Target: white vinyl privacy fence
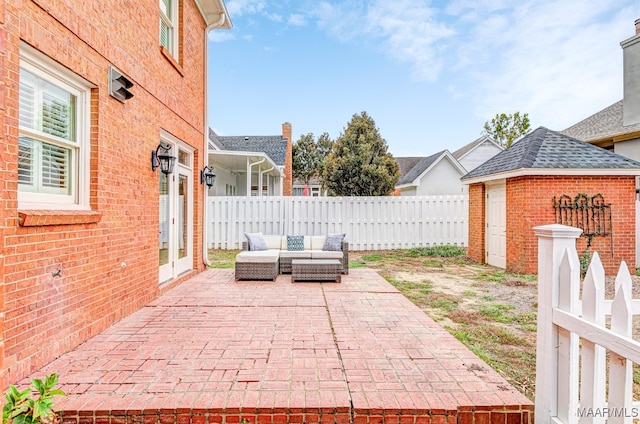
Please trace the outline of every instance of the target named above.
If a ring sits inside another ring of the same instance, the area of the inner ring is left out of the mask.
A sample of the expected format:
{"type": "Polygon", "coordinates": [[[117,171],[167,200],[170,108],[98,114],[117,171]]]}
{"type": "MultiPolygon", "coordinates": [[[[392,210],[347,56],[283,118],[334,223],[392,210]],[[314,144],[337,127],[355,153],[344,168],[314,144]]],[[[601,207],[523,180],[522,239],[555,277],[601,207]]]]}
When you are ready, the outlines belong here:
{"type": "Polygon", "coordinates": [[[323,235],[329,233],[346,233],[350,250],[378,250],[433,246],[447,244],[466,246],[468,238],[468,197],[464,195],[449,196],[364,197],[211,197],[208,212],[207,226],[208,230],[208,247],[220,249],[240,249],[245,232],[261,232],[265,234],[288,235],[323,235]]]}

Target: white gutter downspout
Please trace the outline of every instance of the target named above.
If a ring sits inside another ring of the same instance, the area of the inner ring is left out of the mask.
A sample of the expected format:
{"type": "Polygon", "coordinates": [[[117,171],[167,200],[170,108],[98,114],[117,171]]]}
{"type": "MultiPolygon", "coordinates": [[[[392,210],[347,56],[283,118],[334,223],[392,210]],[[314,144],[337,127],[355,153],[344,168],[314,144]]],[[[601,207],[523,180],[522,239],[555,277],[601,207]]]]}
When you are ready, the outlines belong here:
{"type": "MultiPolygon", "coordinates": [[[[218,21],[208,25],[205,29],[204,46],[204,132],[203,151],[205,156],[204,161],[208,166],[208,136],[209,132],[208,117],[208,35],[211,30],[222,27],[226,20],[226,16],[224,12],[222,12],[218,21]]],[[[203,263],[208,268],[211,264],[208,258],[208,194],[209,190],[207,186],[203,191],[204,202],[203,200],[203,209],[202,230],[203,234],[202,238],[203,242],[203,263]]]]}
{"type": "Polygon", "coordinates": [[[260,161],[254,163],[250,163],[250,160],[251,159],[247,158],[247,196],[251,196],[251,170],[253,166],[258,165],[259,165],[267,160],[263,157],[260,161]]]}
{"type": "MultiPolygon", "coordinates": [[[[260,176],[260,182],[259,195],[262,196],[262,184],[263,174],[269,172],[274,169],[274,165],[270,168],[265,170],[266,171],[261,171],[260,176]]],[[[267,195],[268,193],[268,178],[267,180],[267,195]]]]}

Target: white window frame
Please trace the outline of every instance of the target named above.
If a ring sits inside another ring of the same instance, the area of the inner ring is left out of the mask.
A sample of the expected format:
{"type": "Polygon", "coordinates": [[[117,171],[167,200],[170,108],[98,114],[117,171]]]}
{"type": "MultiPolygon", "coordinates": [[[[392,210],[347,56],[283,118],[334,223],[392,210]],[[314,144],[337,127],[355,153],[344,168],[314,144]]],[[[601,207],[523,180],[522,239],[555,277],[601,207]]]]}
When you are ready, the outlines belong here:
{"type": "MultiPolygon", "coordinates": [[[[95,86],[30,46],[20,43],[20,68],[76,96],[75,127],[75,143],[68,143],[73,146],[71,154],[69,184],[70,182],[71,194],[58,194],[38,193],[23,191],[18,188],[18,208],[22,210],[33,209],[90,210],[89,200],[90,188],[90,110],[91,89],[95,86]]],[[[47,142],[55,141],[55,136],[48,137],[39,131],[19,126],[19,135],[47,142]]],[[[55,142],[51,144],[61,144],[55,142]]]]}
{"type": "Polygon", "coordinates": [[[160,45],[165,47],[174,58],[178,60],[178,0],[170,0],[170,8],[169,13],[172,19],[164,12],[164,0],[159,0],[160,17],[159,22],[159,39],[160,45]],[[169,37],[170,46],[165,46],[162,42],[162,24],[164,23],[168,27],[170,32],[169,37]]]}

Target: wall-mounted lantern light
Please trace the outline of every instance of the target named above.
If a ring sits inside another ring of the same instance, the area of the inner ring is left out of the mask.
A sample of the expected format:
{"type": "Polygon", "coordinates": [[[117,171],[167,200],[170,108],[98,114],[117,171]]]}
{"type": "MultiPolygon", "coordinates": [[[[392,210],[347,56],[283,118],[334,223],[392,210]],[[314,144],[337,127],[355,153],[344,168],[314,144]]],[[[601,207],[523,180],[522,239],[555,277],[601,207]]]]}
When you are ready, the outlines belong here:
{"type": "Polygon", "coordinates": [[[172,173],[174,166],[176,157],[171,155],[170,151],[172,147],[169,143],[164,147],[161,142],[155,150],[156,151],[152,151],[151,160],[152,167],[152,171],[154,171],[159,167],[162,173],[168,175],[172,173]]]}
{"type": "Polygon", "coordinates": [[[213,168],[209,167],[210,166],[205,166],[205,167],[200,173],[200,182],[201,184],[205,184],[210,188],[213,186],[215,181],[216,175],[213,171],[213,168]]]}
{"type": "Polygon", "coordinates": [[[110,66],[109,69],[109,89],[110,95],[118,100],[123,103],[134,96],[129,90],[134,84],[125,76],[120,72],[114,68],[110,66]]]}

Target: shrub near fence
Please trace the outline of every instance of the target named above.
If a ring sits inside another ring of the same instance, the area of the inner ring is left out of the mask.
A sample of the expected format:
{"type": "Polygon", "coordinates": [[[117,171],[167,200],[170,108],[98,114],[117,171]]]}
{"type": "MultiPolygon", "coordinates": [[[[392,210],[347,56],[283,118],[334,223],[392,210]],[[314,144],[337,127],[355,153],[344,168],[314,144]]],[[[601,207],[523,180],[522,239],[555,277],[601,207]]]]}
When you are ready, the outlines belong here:
{"type": "Polygon", "coordinates": [[[294,235],[321,235],[329,233],[346,233],[350,250],[379,250],[424,247],[448,244],[467,247],[468,233],[468,197],[464,195],[449,196],[364,197],[210,197],[208,212],[208,244],[210,248],[223,249],[240,249],[245,232],[261,232],[265,234],[294,235]]]}

